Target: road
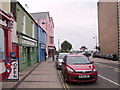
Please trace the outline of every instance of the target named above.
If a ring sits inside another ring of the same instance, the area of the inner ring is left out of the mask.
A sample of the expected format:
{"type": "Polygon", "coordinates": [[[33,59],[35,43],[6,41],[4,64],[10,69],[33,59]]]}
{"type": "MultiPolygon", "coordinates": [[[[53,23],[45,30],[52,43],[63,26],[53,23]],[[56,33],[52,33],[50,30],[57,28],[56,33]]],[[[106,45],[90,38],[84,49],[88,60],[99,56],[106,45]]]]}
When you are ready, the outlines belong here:
{"type": "Polygon", "coordinates": [[[120,72],[120,69],[118,67],[119,63],[116,61],[107,60],[103,59],[93,58],[92,60],[94,61],[94,65],[95,65],[98,71],[98,81],[95,83],[92,82],[91,84],[91,82],[87,83],[71,83],[73,82],[68,83],[64,83],[63,78],[63,77],[60,70],[58,72],[61,79],[61,81],[63,84],[64,88],[66,88],[67,90],[76,89],[74,90],[79,89],[81,88],[82,90],[84,89],[86,90],[91,88],[96,89],[104,89],[106,88],[110,90],[118,90],[118,89],[120,86],[118,79],[119,78],[118,76],[120,72]]]}

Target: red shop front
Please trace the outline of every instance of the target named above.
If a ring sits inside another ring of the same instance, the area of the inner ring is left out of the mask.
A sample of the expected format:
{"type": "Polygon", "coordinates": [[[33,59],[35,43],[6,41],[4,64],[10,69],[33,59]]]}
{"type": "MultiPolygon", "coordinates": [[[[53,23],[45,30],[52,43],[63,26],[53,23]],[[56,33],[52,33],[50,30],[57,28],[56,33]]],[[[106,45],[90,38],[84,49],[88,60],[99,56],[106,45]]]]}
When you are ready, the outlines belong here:
{"type": "Polygon", "coordinates": [[[6,77],[5,73],[5,69],[6,69],[4,65],[4,60],[7,59],[5,58],[9,56],[9,54],[12,50],[11,34],[12,31],[11,30],[13,22],[13,20],[11,16],[11,15],[6,14],[5,12],[0,9],[0,81],[5,79],[6,77]]]}

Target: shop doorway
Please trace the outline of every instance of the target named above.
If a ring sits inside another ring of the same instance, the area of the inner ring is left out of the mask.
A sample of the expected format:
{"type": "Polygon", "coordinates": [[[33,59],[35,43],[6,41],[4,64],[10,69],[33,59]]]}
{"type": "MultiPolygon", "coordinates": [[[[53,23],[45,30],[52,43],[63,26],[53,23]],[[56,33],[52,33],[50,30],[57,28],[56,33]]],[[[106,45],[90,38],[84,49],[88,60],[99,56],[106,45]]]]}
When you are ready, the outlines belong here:
{"type": "Polygon", "coordinates": [[[31,56],[30,51],[31,53],[31,48],[29,47],[27,47],[27,58],[28,66],[31,66],[31,56]]]}

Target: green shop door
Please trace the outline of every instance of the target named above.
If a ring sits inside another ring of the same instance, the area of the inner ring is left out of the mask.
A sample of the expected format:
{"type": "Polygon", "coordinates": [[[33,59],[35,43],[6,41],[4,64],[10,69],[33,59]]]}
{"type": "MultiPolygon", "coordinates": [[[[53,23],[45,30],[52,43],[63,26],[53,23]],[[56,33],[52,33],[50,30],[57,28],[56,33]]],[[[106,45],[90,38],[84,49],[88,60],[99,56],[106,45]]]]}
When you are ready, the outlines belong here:
{"type": "Polygon", "coordinates": [[[29,47],[27,47],[27,58],[28,66],[31,66],[31,53],[30,55],[31,51],[31,48],[29,47]]]}

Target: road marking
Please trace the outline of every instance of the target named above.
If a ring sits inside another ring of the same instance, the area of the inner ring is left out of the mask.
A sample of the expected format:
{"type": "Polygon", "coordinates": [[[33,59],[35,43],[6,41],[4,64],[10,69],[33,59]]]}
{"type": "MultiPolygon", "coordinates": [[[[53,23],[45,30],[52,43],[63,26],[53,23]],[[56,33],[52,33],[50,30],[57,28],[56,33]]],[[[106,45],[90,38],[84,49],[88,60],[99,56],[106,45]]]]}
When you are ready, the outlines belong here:
{"type": "Polygon", "coordinates": [[[118,68],[117,68],[110,66],[98,63],[94,63],[97,64],[101,67],[102,66],[103,67],[107,67],[112,69],[116,69],[114,70],[117,71],[115,70],[120,71],[120,69],[118,68]]]}
{"type": "Polygon", "coordinates": [[[65,90],[67,90],[65,89],[70,90],[68,85],[63,81],[64,79],[63,74],[62,76],[61,71],[57,71],[59,72],[59,75],[61,79],[63,86],[64,84],[65,90]]]}
{"type": "Polygon", "coordinates": [[[114,84],[118,86],[120,86],[120,84],[117,83],[109,79],[104,77],[105,76],[99,75],[98,76],[114,84]]]}
{"type": "Polygon", "coordinates": [[[120,72],[120,70],[117,69],[114,71],[119,72],[120,72]]]}
{"type": "Polygon", "coordinates": [[[65,90],[66,90],[66,88],[63,81],[59,71],[58,72],[58,73],[60,77],[60,79],[65,90]]]}

